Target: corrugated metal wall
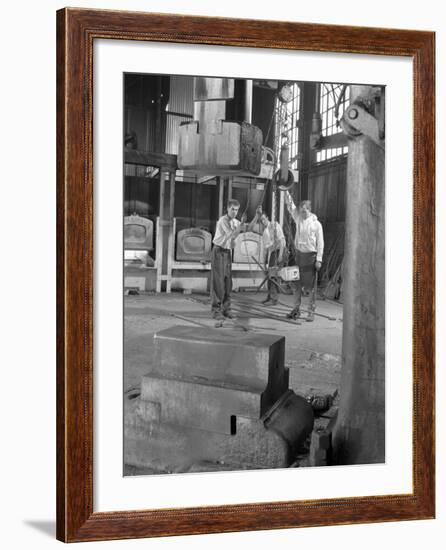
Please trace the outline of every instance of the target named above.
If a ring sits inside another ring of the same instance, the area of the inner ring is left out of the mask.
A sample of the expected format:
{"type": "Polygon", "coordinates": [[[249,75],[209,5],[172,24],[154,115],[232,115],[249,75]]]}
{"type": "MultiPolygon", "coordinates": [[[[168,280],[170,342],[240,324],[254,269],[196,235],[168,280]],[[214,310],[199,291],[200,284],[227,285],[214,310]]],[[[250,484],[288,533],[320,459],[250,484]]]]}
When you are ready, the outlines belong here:
{"type": "Polygon", "coordinates": [[[138,106],[127,106],[125,112],[125,132],[133,132],[136,134],[137,142],[137,148],[144,151],[155,151],[155,113],[150,109],[138,106]]]}
{"type": "Polygon", "coordinates": [[[346,192],[347,162],[346,156],[335,160],[313,165],[308,181],[308,196],[312,203],[312,210],[321,222],[323,227],[325,244],[324,249],[324,261],[320,280],[328,279],[333,275],[342,260],[344,249],[344,236],[346,205],[346,192]],[[336,261],[332,260],[336,256],[336,261]]]}
{"type": "Polygon", "coordinates": [[[312,202],[312,210],[320,219],[326,223],[345,221],[345,205],[346,173],[347,159],[344,157],[338,160],[313,166],[309,175],[308,186],[308,197],[312,202]]]}
{"type": "Polygon", "coordinates": [[[165,152],[171,154],[178,154],[178,129],[181,122],[188,122],[192,120],[193,112],[193,77],[183,76],[171,76],[170,81],[170,86],[169,103],[166,112],[166,145],[165,152]],[[188,115],[190,116],[178,116],[179,114],[188,115]]]}

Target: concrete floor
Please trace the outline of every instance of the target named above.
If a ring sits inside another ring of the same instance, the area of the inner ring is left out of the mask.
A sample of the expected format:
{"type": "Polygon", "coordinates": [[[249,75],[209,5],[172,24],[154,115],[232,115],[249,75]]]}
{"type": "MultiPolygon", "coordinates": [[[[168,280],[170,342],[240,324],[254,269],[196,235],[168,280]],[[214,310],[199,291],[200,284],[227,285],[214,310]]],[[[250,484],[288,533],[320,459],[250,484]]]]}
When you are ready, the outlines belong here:
{"type": "MultiPolygon", "coordinates": [[[[286,365],[290,370],[290,388],[304,396],[326,394],[335,395],[339,386],[340,374],[340,361],[342,338],[342,304],[321,300],[317,300],[317,313],[336,318],[332,320],[317,316],[312,324],[303,321],[298,325],[285,322],[285,314],[292,306],[293,296],[281,295],[279,306],[273,309],[264,307],[260,303],[265,297],[264,293],[242,292],[233,294],[233,306],[239,317],[239,322],[253,331],[283,335],[286,339],[286,365]],[[270,319],[265,316],[272,313],[283,320],[270,319]],[[264,311],[265,317],[257,317],[264,311]]],[[[124,387],[126,394],[133,391],[138,391],[142,376],[148,372],[153,354],[153,333],[175,325],[184,325],[193,326],[194,322],[213,328],[216,322],[210,316],[209,296],[196,294],[186,295],[179,293],[170,294],[144,294],[124,297],[124,387]],[[174,316],[176,315],[190,319],[190,321],[174,316]]],[[[234,329],[229,326],[220,330],[234,329]]],[[[307,305],[304,298],[303,309],[307,305]]]]}

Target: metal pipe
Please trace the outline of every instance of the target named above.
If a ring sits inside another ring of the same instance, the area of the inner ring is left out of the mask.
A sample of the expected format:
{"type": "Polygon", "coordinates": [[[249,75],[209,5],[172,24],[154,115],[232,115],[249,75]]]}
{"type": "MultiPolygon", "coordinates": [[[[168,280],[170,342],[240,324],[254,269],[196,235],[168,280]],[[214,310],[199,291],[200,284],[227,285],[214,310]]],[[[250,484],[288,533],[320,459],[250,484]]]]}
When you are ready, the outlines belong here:
{"type": "Polygon", "coordinates": [[[246,78],[245,83],[245,102],[244,117],[244,121],[250,123],[252,122],[252,113],[253,91],[253,81],[246,78]]]}
{"type": "Polygon", "coordinates": [[[316,83],[315,88],[314,107],[314,112],[319,113],[320,113],[320,97],[321,85],[320,83],[316,83]]]}

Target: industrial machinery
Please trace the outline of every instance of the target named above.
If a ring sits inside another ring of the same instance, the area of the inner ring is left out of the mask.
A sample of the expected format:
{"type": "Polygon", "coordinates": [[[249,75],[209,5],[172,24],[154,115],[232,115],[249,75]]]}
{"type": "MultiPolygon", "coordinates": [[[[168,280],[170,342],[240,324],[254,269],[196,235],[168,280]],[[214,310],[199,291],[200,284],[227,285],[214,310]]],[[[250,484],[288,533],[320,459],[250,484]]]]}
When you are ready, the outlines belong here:
{"type": "MultiPolygon", "coordinates": [[[[250,123],[250,113],[244,121],[236,122],[226,120],[226,102],[234,97],[234,79],[224,78],[213,78],[195,77],[194,82],[194,121],[181,124],[179,131],[178,168],[198,173],[221,175],[245,175],[256,176],[260,173],[263,135],[260,129],[250,123]]],[[[252,86],[252,81],[247,81],[247,85],[252,86]]],[[[247,93],[246,98],[252,97],[247,93]]]]}
{"type": "Polygon", "coordinates": [[[124,217],[124,250],[136,250],[149,251],[153,250],[153,221],[134,214],[133,215],[124,217]]]}
{"type": "Polygon", "coordinates": [[[312,431],[314,419],[312,405],[289,389],[289,371],[284,365],[285,337],[275,335],[246,333],[184,326],[176,326],[157,333],[154,338],[154,357],[149,373],[142,378],[140,397],[125,400],[125,463],[132,466],[149,469],[155,473],[271,468],[288,467],[293,463],[297,452],[312,431]]]}
{"type": "Polygon", "coordinates": [[[195,262],[209,262],[211,257],[211,249],[212,235],[206,230],[202,228],[189,228],[178,231],[176,239],[176,261],[195,262]]]}
{"type": "Polygon", "coordinates": [[[124,217],[124,225],[123,229],[124,243],[124,290],[148,291],[153,289],[156,276],[153,270],[154,262],[149,253],[154,250],[153,241],[153,222],[134,213],[133,215],[124,217]]]}

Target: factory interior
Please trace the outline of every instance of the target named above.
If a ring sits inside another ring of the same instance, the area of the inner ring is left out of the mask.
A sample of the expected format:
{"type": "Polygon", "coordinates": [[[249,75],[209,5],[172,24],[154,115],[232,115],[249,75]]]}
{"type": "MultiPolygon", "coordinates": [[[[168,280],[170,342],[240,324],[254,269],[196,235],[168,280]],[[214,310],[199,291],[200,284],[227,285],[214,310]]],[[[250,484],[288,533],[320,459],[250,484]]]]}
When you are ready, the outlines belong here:
{"type": "Polygon", "coordinates": [[[336,83],[139,74],[124,74],[123,260],[124,302],[124,475],[137,475],[379,463],[385,461],[384,360],[384,194],[385,88],[378,86],[336,83]],[[306,199],[323,228],[323,260],[314,280],[315,314],[307,317],[310,289],[303,288],[302,318],[288,318],[295,299],[290,274],[295,263],[295,222],[287,206],[287,193],[297,205],[306,199]],[[232,273],[231,309],[235,317],[217,325],[212,315],[212,250],[217,225],[232,198],[240,204],[238,216],[254,222],[234,239],[231,255],[232,273]],[[260,210],[283,229],[286,249],[283,271],[268,267],[262,226],[255,214],[260,210]],[[276,286],[279,298],[267,306],[263,304],[270,285],[276,286]]]}

